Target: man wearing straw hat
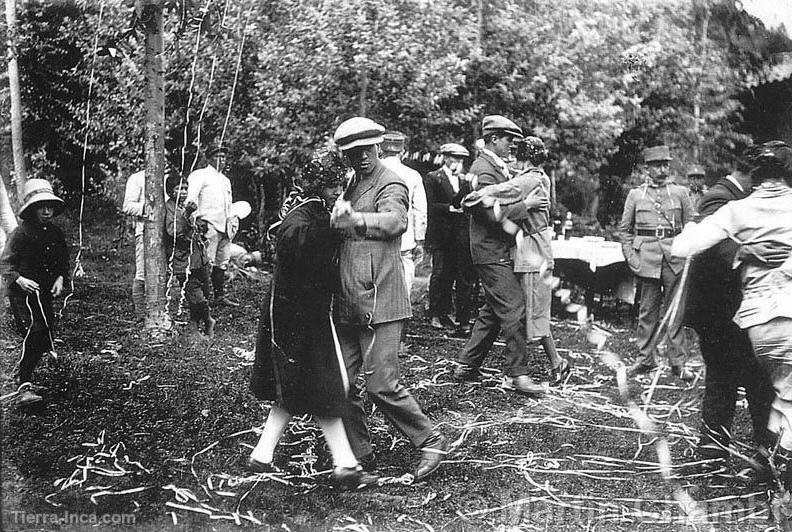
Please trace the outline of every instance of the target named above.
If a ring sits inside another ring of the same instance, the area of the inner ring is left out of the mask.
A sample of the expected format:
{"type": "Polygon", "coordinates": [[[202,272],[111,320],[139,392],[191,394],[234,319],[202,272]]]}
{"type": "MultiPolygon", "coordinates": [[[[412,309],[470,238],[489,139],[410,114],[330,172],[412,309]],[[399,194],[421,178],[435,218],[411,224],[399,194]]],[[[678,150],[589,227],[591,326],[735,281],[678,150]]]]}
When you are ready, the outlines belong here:
{"type": "Polygon", "coordinates": [[[429,286],[429,307],[430,323],[433,328],[439,329],[456,327],[459,334],[466,336],[470,333],[470,323],[472,307],[471,298],[475,275],[470,255],[469,221],[461,206],[461,199],[471,191],[469,182],[462,178],[464,160],[471,155],[465,147],[455,143],[446,143],[439,148],[444,161],[441,168],[427,174],[425,179],[428,207],[428,221],[426,239],[427,248],[431,249],[432,269],[429,286]],[[456,321],[451,320],[452,302],[452,290],[456,304],[455,313],[456,321]]]}
{"type": "MultiPolygon", "coordinates": [[[[643,155],[650,181],[629,191],[619,227],[619,232],[623,253],[628,265],[640,283],[641,296],[639,307],[637,338],[639,352],[634,363],[627,372],[631,375],[646,373],[656,368],[658,327],[670,304],[682,272],[685,261],[671,256],[671,248],[674,237],[680,233],[685,224],[693,219],[694,213],[692,202],[685,187],[668,182],[671,157],[668,146],[662,145],[645,148],[643,155]]],[[[667,338],[667,353],[673,374],[685,381],[693,380],[694,376],[685,366],[687,355],[684,337],[679,320],[672,320],[669,324],[667,338]]]]}
{"type": "Polygon", "coordinates": [[[32,383],[34,370],[43,355],[54,350],[53,335],[55,316],[52,306],[53,298],[61,296],[70,277],[68,249],[63,232],[52,220],[64,210],[64,202],[54,194],[51,184],[43,179],[30,179],[25,184],[19,216],[22,222],[12,233],[0,260],[0,272],[8,289],[8,295],[16,325],[20,332],[25,335],[18,371],[19,388],[16,401],[19,407],[41,402],[42,398],[38,389],[32,383]]]}
{"type": "Polygon", "coordinates": [[[230,260],[231,242],[229,235],[238,225],[238,218],[232,211],[232,192],[230,180],[223,174],[226,162],[227,148],[213,144],[206,150],[207,167],[191,172],[188,178],[188,191],[186,203],[195,203],[198,207],[194,215],[196,219],[202,219],[208,223],[207,240],[207,251],[212,268],[210,277],[214,292],[214,304],[234,307],[238,307],[239,303],[226,297],[224,288],[226,271],[230,260]]]}
{"type": "Polygon", "coordinates": [[[423,453],[414,474],[416,480],[422,480],[438,468],[448,448],[447,440],[436,430],[400,379],[398,356],[399,343],[404,321],[412,315],[401,262],[400,237],[407,228],[408,188],[397,175],[386,168],[378,158],[378,146],[383,140],[384,127],[367,118],[353,117],[340,124],[334,134],[334,140],[354,174],[342,198],[335,205],[330,222],[343,232],[339,255],[340,292],[334,307],[339,342],[347,367],[351,389],[349,396],[354,408],[354,414],[344,422],[353,451],[363,465],[370,464],[373,454],[361,398],[355,389],[357,378],[363,369],[367,391],[376,406],[423,453]]]}

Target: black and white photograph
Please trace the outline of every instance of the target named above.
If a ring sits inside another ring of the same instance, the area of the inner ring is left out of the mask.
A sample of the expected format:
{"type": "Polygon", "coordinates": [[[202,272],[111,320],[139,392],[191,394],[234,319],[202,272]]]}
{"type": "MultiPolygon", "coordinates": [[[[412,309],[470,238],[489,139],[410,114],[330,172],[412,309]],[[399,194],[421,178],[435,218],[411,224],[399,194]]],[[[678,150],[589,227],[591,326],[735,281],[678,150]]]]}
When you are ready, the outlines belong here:
{"type": "Polygon", "coordinates": [[[314,532],[792,531],[792,0],[2,0],[0,91],[0,530],[12,532],[230,531],[314,532]]]}

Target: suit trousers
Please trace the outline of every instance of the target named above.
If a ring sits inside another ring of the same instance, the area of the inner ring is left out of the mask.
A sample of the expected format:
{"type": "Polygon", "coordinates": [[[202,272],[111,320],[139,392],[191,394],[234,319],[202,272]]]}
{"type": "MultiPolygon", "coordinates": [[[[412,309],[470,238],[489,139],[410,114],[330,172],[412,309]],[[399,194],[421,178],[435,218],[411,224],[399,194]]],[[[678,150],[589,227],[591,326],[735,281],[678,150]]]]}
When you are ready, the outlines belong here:
{"type": "Polygon", "coordinates": [[[706,368],[705,389],[701,407],[702,421],[700,446],[715,441],[727,447],[731,440],[730,433],[738,395],[737,387],[744,387],[752,420],[754,440],[757,444],[766,445],[771,443],[767,429],[770,407],[774,398],[773,386],[767,373],[760,367],[758,359],[754,355],[747,333],[734,324],[728,317],[724,316],[724,323],[714,327],[700,327],[699,336],[701,352],[706,368]]]}
{"type": "Polygon", "coordinates": [[[485,296],[485,303],[480,310],[472,329],[471,336],[457,359],[458,362],[477,368],[481,366],[501,330],[506,344],[507,374],[512,377],[528,374],[528,354],[525,324],[525,299],[518,275],[513,272],[512,263],[476,264],[477,270],[485,296]]]}
{"type": "MultiPolygon", "coordinates": [[[[641,293],[638,319],[637,340],[639,353],[635,361],[647,365],[656,365],[657,345],[650,342],[672,299],[680,277],[670,267],[664,259],[661,266],[661,279],[638,277],[641,293]]],[[[681,325],[681,319],[669,324],[667,346],[667,355],[671,366],[681,366],[687,361],[687,355],[684,335],[681,325]]]]}
{"type": "Polygon", "coordinates": [[[401,260],[404,272],[405,284],[406,282],[408,296],[411,298],[413,283],[414,285],[416,267],[413,256],[414,250],[401,251],[401,260]]]}
{"type": "Polygon", "coordinates": [[[362,371],[369,396],[378,409],[418,448],[429,438],[433,431],[433,426],[416,401],[400,380],[398,352],[404,321],[400,320],[370,326],[340,325],[336,328],[350,383],[349,397],[353,412],[350,418],[344,419],[344,424],[351,447],[356,457],[361,458],[372,452],[361,390],[357,379],[362,371]]]}
{"type": "Polygon", "coordinates": [[[452,288],[455,296],[456,310],[455,314],[458,322],[463,325],[469,324],[472,313],[472,291],[475,280],[476,272],[471,263],[468,246],[451,246],[432,249],[432,271],[429,284],[429,315],[439,317],[452,312],[452,288]]]}

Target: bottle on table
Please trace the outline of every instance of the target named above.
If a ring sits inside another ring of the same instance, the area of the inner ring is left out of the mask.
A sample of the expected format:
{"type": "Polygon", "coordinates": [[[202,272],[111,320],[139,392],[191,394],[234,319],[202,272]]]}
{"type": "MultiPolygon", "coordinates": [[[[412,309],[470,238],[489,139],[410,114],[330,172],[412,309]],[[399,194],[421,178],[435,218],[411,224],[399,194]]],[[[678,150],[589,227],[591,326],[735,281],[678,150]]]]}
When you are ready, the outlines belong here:
{"type": "Polygon", "coordinates": [[[567,212],[565,221],[562,227],[562,238],[566,240],[566,239],[570,239],[573,227],[572,214],[571,212],[567,212]]]}

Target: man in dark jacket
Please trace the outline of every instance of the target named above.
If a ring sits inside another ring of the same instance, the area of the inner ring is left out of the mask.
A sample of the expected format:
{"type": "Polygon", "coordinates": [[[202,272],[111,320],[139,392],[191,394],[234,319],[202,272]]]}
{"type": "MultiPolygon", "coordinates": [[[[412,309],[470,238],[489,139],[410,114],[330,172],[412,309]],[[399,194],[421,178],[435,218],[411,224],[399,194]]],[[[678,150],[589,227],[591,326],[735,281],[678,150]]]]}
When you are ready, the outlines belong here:
{"type": "MultiPolygon", "coordinates": [[[[732,320],[741,300],[741,284],[739,270],[732,268],[739,245],[729,239],[694,258],[690,268],[685,305],[685,324],[698,332],[702,355],[706,366],[705,392],[702,403],[702,424],[698,453],[703,458],[726,457],[738,388],[744,386],[753,423],[754,439],[760,445],[768,445],[767,424],[770,406],[774,396],[772,385],[767,376],[761,372],[747,335],[732,320]]],[[[705,192],[699,203],[699,213],[702,218],[711,215],[728,202],[746,197],[751,191],[750,176],[738,172],[721,179],[705,192]]],[[[748,248],[747,253],[755,253],[763,257],[751,259],[777,261],[779,258],[756,249],[748,248]]],[[[789,250],[781,250],[783,256],[788,255],[789,250]]]]}
{"type": "MultiPolygon", "coordinates": [[[[519,278],[514,272],[511,249],[516,243],[513,235],[506,232],[491,210],[480,205],[473,210],[470,225],[470,244],[471,256],[484,290],[485,302],[474,324],[471,336],[457,359],[459,365],[453,373],[458,380],[475,380],[479,375],[479,369],[498,335],[502,330],[506,346],[507,367],[503,387],[522,394],[539,395],[543,394],[543,387],[528,376],[528,356],[525,323],[525,301],[519,278]]],[[[514,141],[523,138],[522,130],[512,121],[500,115],[491,115],[483,118],[484,149],[469,170],[474,175],[473,190],[505,182],[512,177],[505,160],[509,159],[514,141]]],[[[526,219],[529,206],[522,203],[522,213],[517,208],[510,213],[511,220],[526,219]]]]}
{"type": "Polygon", "coordinates": [[[471,263],[468,215],[464,213],[460,205],[462,198],[471,191],[469,182],[462,177],[463,160],[470,155],[468,150],[459,144],[449,143],[441,146],[440,151],[443,157],[443,167],[426,175],[424,182],[428,207],[428,223],[426,235],[426,247],[431,250],[432,262],[432,271],[429,286],[429,312],[432,327],[439,329],[457,327],[457,333],[468,335],[470,328],[472,287],[475,280],[475,271],[471,263]],[[456,324],[452,321],[449,315],[452,310],[452,289],[456,300],[456,324]]]}

